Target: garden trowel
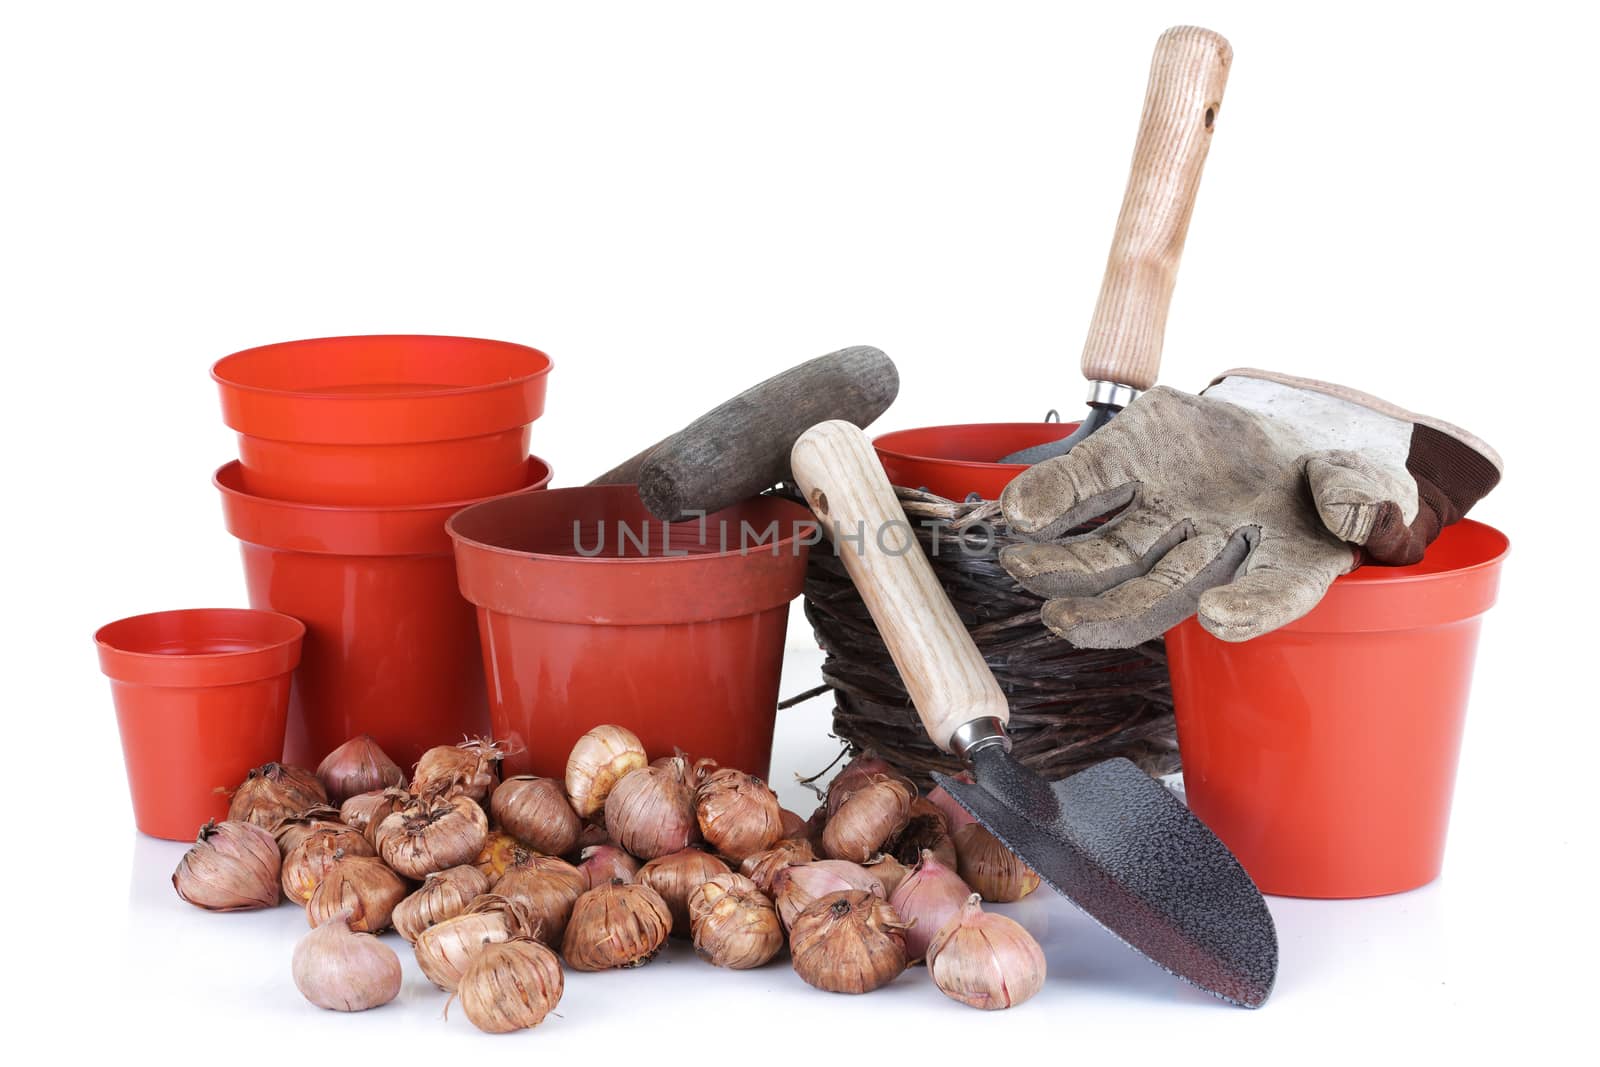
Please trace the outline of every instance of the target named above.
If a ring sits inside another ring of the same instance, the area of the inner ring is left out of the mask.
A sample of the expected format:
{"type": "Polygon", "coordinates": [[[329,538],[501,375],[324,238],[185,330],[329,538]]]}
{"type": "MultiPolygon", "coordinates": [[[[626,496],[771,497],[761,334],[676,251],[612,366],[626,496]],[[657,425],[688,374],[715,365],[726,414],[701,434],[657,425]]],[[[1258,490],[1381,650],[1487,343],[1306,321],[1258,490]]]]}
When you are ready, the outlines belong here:
{"type": "Polygon", "coordinates": [[[1160,365],[1165,325],[1190,218],[1232,59],[1231,46],[1219,33],[1197,27],[1181,26],[1164,31],[1155,48],[1136,147],[1100,293],[1081,359],[1081,370],[1089,382],[1088,413],[1070,436],[1007,455],[1000,462],[1035,464],[1069,451],[1076,443],[1105,424],[1142,391],[1155,384],[1160,365]]]}
{"type": "Polygon", "coordinates": [[[1006,698],[939,583],[865,435],[853,424],[834,420],[812,427],[796,441],[790,460],[795,477],[867,606],[932,741],[971,764],[976,785],[935,776],[957,801],[1052,886],[1130,946],[1170,972],[1229,1002],[1253,1008],[1263,1003],[1274,986],[1278,956],[1275,928],[1260,892],[1232,854],[1175,796],[1124,758],[1104,761],[1052,785],[1011,757],[1004,727],[1010,715],[1006,698]]]}

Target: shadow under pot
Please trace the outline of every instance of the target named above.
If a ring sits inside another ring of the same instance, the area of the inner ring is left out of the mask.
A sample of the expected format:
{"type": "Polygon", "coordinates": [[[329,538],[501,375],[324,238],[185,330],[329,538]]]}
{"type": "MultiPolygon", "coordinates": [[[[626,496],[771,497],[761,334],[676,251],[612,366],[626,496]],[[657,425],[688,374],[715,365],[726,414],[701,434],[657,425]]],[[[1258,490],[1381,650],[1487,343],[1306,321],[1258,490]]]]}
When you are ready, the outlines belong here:
{"type": "Polygon", "coordinates": [[[646,512],[633,485],[559,489],[504,497],[466,509],[451,520],[461,591],[476,607],[494,732],[512,745],[504,770],[561,778],[570,749],[580,736],[597,724],[614,723],[635,731],[653,759],[681,749],[760,776],[768,774],[789,603],[802,592],[809,543],[820,534],[808,509],[788,501],[762,496],[699,520],[666,524],[646,512]]]}
{"type": "MultiPolygon", "coordinates": [[[[245,492],[238,463],[229,463],[213,479],[222,494],[226,527],[240,541],[250,605],[290,614],[306,623],[307,632],[290,702],[284,760],[314,769],[326,754],[352,736],[368,734],[401,766],[411,766],[427,748],[489,731],[473,609],[458,592],[446,520],[473,501],[390,507],[335,507],[274,500],[245,492]]],[[[535,457],[524,462],[523,482],[529,489],[542,489],[551,479],[548,465],[535,457]]]]}

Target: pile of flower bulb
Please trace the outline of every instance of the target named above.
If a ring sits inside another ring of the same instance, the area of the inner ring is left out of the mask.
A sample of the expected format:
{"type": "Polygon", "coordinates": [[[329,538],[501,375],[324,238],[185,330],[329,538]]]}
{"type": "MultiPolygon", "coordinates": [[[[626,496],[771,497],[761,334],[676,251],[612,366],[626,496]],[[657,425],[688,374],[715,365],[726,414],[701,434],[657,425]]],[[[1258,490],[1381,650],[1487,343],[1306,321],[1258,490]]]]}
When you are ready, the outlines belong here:
{"type": "Polygon", "coordinates": [[[984,1010],[1011,1007],[1036,994],[1045,979],[1044,953],[1025,928],[979,903],[1015,901],[1036,889],[1040,879],[940,789],[925,797],[884,760],[859,756],[836,775],[810,819],[783,808],[758,777],[681,754],[650,760],[636,736],[619,726],[598,726],[578,741],[561,781],[530,776],[500,777],[501,746],[486,738],[426,751],[409,778],[368,737],[356,737],[331,754],[315,773],[275,763],[255,769],[233,794],[227,821],[207,825],[172,877],[181,899],[211,911],[274,907],[285,897],[304,908],[311,929],[292,954],[293,981],[309,1002],[330,1010],[359,1011],[386,1005],[399,994],[403,975],[397,954],[379,935],[391,929],[411,947],[423,976],[458,1001],[471,1023],[490,1033],[536,1027],[561,1001],[564,967],[587,972],[643,966],[673,937],[684,939],[710,964],[733,969],[761,968],[785,952],[801,979],[826,992],[863,993],[882,987],[919,962],[946,996],[984,1010]]]}

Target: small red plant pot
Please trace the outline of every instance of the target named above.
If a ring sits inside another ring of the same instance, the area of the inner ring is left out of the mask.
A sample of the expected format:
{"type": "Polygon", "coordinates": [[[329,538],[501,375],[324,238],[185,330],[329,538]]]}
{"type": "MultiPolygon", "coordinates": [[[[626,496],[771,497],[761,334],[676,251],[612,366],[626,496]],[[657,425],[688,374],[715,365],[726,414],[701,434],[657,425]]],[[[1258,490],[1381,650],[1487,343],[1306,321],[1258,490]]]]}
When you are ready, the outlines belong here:
{"type": "Polygon", "coordinates": [[[190,609],[133,616],[102,626],[95,635],[101,669],[110,678],[136,823],[141,832],[156,837],[190,842],[206,820],[226,818],[230,793],[254,766],[282,758],[292,673],[300,660],[305,626],[295,618],[273,612],[236,609],[190,609]]]}
{"type": "Polygon", "coordinates": [[[1441,870],[1453,787],[1482,615],[1494,604],[1508,541],[1499,531],[1470,519],[1446,528],[1418,565],[1394,568],[1369,565],[1337,580],[1317,608],[1288,626],[1246,642],[1223,643],[1190,619],[1166,635],[1185,785],[1191,809],[1228,845],[1265,894],[1352,899],[1412,890],[1434,880],[1441,870]]]}
{"type": "MultiPolygon", "coordinates": [[[[454,562],[444,524],[452,514],[474,501],[392,507],[335,507],[269,499],[245,491],[241,466],[231,462],[216,473],[228,530],[240,540],[250,604],[294,615],[306,623],[305,650],[290,701],[284,759],[295,765],[314,769],[328,752],[356,734],[370,734],[394,761],[409,767],[427,748],[487,732],[489,725],[474,612],[457,589],[454,562]]],[[[550,480],[549,466],[536,458],[523,460],[523,486],[541,490],[550,480]]]]}
{"type": "Polygon", "coordinates": [[[1069,436],[1077,427],[1078,423],[1036,422],[1016,423],[965,424],[908,429],[879,435],[872,442],[890,482],[897,486],[923,489],[953,501],[964,501],[972,492],[987,500],[998,499],[1005,486],[1030,465],[994,462],[998,457],[1069,436]]]}
{"type": "Polygon", "coordinates": [[[505,772],[561,777],[571,748],[581,735],[598,724],[615,723],[636,732],[653,759],[681,749],[760,776],[768,773],[789,602],[802,591],[808,546],[821,535],[808,510],[788,501],[760,497],[696,521],[664,525],[643,508],[633,485],[569,488],[503,497],[462,511],[451,520],[461,592],[476,605],[494,734],[512,744],[505,772]]]}
{"type": "Polygon", "coordinates": [[[239,434],[240,489],[268,499],[340,506],[364,506],[472,500],[524,488],[530,425],[543,411],[550,360],[542,351],[508,342],[471,338],[417,335],[374,335],[301,340],[248,349],[220,359],[211,370],[221,394],[224,421],[239,434]]]}

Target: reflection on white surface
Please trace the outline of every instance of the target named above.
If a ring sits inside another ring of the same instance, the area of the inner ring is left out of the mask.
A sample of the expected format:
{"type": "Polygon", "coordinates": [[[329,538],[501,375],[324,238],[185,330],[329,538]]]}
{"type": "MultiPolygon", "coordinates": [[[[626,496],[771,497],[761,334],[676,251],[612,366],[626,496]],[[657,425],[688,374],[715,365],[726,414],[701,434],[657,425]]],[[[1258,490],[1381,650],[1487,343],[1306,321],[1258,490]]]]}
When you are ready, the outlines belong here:
{"type": "MultiPolygon", "coordinates": [[[[605,1039],[622,1022],[641,1035],[717,1029],[720,1043],[769,1040],[775,1026],[797,1023],[828,1035],[829,1047],[889,1050],[919,1032],[935,1032],[951,1054],[977,1053],[1001,1035],[1008,1041],[1057,1042],[1070,1032],[1073,1048],[1119,1043],[1150,1026],[1149,1042],[1174,1025],[1196,1049],[1230,1050],[1234,1056],[1282,1045],[1293,1033],[1337,1017],[1371,1019],[1449,1006],[1450,918],[1448,888],[1440,885],[1402,896],[1363,901],[1270,900],[1280,937],[1282,961],[1277,991],[1265,1007],[1255,1013],[1224,1005],[1149,964],[1048,889],[998,910],[1021,921],[1043,944],[1050,970],[1043,992],[1021,1008],[994,1014],[973,1011],[941,997],[922,968],[912,969],[881,992],[854,998],[819,993],[800,982],[784,958],[753,972],[712,969],[677,941],[643,969],[597,974],[569,973],[559,1014],[522,1039],[531,1051],[605,1039]]],[[[236,1037],[240,1026],[263,1034],[292,1029],[299,1039],[334,1048],[355,1037],[392,1052],[480,1037],[458,1011],[443,1019],[446,996],[423,979],[406,944],[392,932],[383,939],[400,954],[406,973],[401,997],[394,1005],[352,1017],[321,1011],[301,1000],[289,977],[293,944],[307,930],[302,910],[286,905],[264,913],[210,914],[180,902],[170,886],[171,872],[187,846],[133,835],[124,906],[108,906],[107,923],[123,942],[117,1010],[121,1032],[133,1040],[169,1036],[177,1012],[190,1032],[236,1037]]],[[[820,699],[780,713],[772,782],[786,806],[808,815],[816,800],[795,778],[813,773],[831,760],[839,744],[828,736],[829,700],[820,699]]],[[[815,677],[816,654],[791,653],[784,694],[800,691],[815,677]]]]}

